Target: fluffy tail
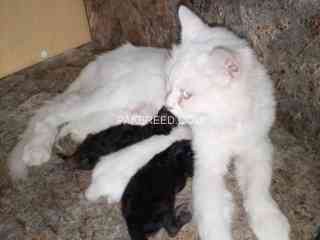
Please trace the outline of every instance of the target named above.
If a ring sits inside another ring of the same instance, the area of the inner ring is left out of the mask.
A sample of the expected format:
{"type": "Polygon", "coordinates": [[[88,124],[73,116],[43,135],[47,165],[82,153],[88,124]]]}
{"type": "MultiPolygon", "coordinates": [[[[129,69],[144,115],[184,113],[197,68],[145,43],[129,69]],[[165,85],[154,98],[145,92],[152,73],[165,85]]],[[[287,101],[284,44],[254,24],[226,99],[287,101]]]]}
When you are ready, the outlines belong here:
{"type": "Polygon", "coordinates": [[[22,139],[14,148],[12,152],[11,152],[7,162],[10,175],[13,180],[24,179],[27,177],[28,173],[27,166],[25,162],[24,162],[22,158],[23,154],[24,142],[22,139]]]}

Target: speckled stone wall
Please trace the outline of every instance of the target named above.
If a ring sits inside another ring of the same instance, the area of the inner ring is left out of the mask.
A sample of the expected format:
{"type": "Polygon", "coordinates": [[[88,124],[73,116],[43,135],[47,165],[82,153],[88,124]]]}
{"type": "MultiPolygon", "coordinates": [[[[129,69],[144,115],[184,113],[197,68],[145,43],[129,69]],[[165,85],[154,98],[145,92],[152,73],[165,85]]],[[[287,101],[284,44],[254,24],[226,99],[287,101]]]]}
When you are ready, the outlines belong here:
{"type": "Polygon", "coordinates": [[[139,45],[170,47],[172,43],[179,42],[179,30],[180,26],[177,17],[177,9],[180,4],[184,4],[188,6],[211,25],[224,25],[237,33],[241,36],[247,38],[257,53],[260,59],[266,66],[274,81],[278,100],[278,119],[287,129],[297,137],[305,141],[312,142],[315,149],[320,149],[320,31],[320,0],[267,0],[188,0],[184,1],[170,0],[85,0],[93,38],[99,43],[102,48],[111,49],[126,41],[139,45]]]}

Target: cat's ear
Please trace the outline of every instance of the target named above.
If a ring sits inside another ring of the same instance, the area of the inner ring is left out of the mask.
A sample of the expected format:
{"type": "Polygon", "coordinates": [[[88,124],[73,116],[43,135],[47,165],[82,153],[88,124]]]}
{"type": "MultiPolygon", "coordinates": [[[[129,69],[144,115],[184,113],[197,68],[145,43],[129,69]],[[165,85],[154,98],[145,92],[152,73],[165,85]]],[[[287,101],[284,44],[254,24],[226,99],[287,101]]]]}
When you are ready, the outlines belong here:
{"type": "Polygon", "coordinates": [[[178,13],[181,26],[181,38],[182,42],[192,40],[197,36],[199,32],[203,30],[206,26],[200,18],[185,6],[180,6],[179,9],[178,13]]]}
{"type": "Polygon", "coordinates": [[[240,64],[239,59],[237,53],[233,51],[230,49],[222,47],[216,47],[211,50],[210,54],[210,58],[211,58],[213,62],[211,63],[216,64],[216,65],[221,67],[225,76],[225,79],[227,83],[234,80],[238,79],[240,75],[240,64]]]}

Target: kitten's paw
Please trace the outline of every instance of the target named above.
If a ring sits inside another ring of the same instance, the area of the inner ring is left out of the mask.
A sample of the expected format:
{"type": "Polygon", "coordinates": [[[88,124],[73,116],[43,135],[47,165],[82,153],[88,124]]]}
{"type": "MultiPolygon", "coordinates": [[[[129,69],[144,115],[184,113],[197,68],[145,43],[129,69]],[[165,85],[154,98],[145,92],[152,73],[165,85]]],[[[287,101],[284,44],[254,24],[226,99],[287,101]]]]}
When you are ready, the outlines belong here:
{"type": "Polygon", "coordinates": [[[174,137],[175,139],[176,140],[191,139],[192,137],[191,129],[187,126],[179,126],[175,128],[172,131],[170,135],[174,137]]]}
{"type": "Polygon", "coordinates": [[[192,219],[192,214],[188,208],[188,205],[186,204],[182,204],[178,206],[177,206],[175,210],[177,224],[179,227],[180,229],[184,225],[191,221],[192,219]]]}
{"type": "Polygon", "coordinates": [[[76,142],[82,142],[87,136],[87,132],[86,134],[85,128],[82,128],[75,123],[71,122],[69,122],[60,129],[57,139],[61,139],[67,136],[68,135],[70,135],[71,139],[76,142]]]}
{"type": "Polygon", "coordinates": [[[253,229],[259,240],[289,240],[290,226],[287,219],[280,211],[281,210],[276,211],[273,209],[268,212],[269,213],[258,215],[260,216],[255,216],[252,218],[251,223],[253,229]]]}

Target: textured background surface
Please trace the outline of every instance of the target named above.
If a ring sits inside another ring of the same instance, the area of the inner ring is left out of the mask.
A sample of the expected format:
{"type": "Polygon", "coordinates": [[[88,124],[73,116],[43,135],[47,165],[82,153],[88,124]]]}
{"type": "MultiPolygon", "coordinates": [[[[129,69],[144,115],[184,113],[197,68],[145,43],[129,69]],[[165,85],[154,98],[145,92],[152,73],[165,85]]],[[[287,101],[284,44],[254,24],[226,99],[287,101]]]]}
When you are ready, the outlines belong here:
{"type": "MultiPolygon", "coordinates": [[[[98,53],[93,46],[89,45],[72,51],[1,80],[0,85],[0,240],[124,240],[128,239],[127,231],[117,205],[108,205],[103,199],[96,203],[89,203],[83,199],[83,192],[90,180],[90,174],[78,171],[70,171],[62,161],[54,153],[50,162],[40,167],[33,168],[27,181],[13,184],[8,180],[5,162],[8,154],[26,125],[28,119],[37,108],[55,95],[63,91],[70,82],[75,79],[80,70],[98,53]]],[[[311,147],[305,148],[306,143],[288,133],[278,122],[272,133],[272,138],[275,145],[274,175],[272,183],[272,192],[275,199],[289,219],[292,229],[292,235],[291,240],[310,240],[320,222],[320,162],[317,155],[313,154],[311,147]]],[[[242,201],[231,169],[230,173],[227,177],[228,187],[234,194],[236,208],[234,212],[233,233],[235,240],[256,240],[248,226],[246,214],[241,206],[242,201]]],[[[196,233],[190,224],[179,235],[176,239],[185,240],[196,239],[196,233]]],[[[190,199],[190,185],[182,196],[182,202],[190,199]]],[[[157,239],[168,239],[165,235],[160,235],[157,239]]]]}
{"type": "Polygon", "coordinates": [[[174,43],[178,41],[180,24],[177,19],[177,9],[180,4],[185,4],[197,13],[203,20],[212,25],[218,24],[228,27],[243,37],[247,38],[257,53],[260,59],[266,66],[274,81],[277,90],[279,118],[287,130],[302,140],[308,142],[307,147],[312,142],[315,149],[320,149],[320,8],[320,0],[270,0],[266,1],[248,0],[119,0],[85,0],[93,37],[103,48],[110,49],[126,41],[130,41],[137,45],[147,45],[165,47],[170,47],[174,43]]]}
{"type": "MultiPolygon", "coordinates": [[[[320,165],[319,156],[314,153],[319,149],[319,126],[320,122],[319,95],[320,19],[319,0],[275,1],[234,0],[196,1],[183,1],[190,6],[210,24],[221,24],[225,25],[248,39],[269,71],[276,86],[279,105],[278,121],[272,133],[272,138],[275,145],[274,175],[272,183],[272,194],[289,219],[292,229],[291,240],[310,240],[320,222],[320,165]]],[[[98,52],[93,46],[86,46],[16,74],[0,81],[0,239],[60,239],[64,240],[83,239],[107,240],[116,239],[129,239],[118,208],[107,204],[102,200],[91,205],[82,198],[82,193],[90,180],[90,174],[79,172],[70,172],[61,161],[54,155],[49,163],[33,169],[29,179],[23,183],[13,184],[8,180],[4,163],[7,156],[32,113],[36,109],[47,100],[63,90],[77,75],[82,68],[98,52]]],[[[176,18],[177,0],[86,0],[90,20],[94,36],[103,48],[110,49],[127,40],[139,45],[147,45],[167,47],[178,40],[179,24],[176,18]]],[[[231,171],[227,178],[229,187],[235,194],[236,208],[234,213],[233,234],[235,240],[251,240],[255,239],[247,224],[247,218],[241,206],[241,197],[231,171]]],[[[178,239],[193,239],[195,233],[189,225],[178,239]]],[[[187,189],[186,198],[191,189],[187,189]]]]}

